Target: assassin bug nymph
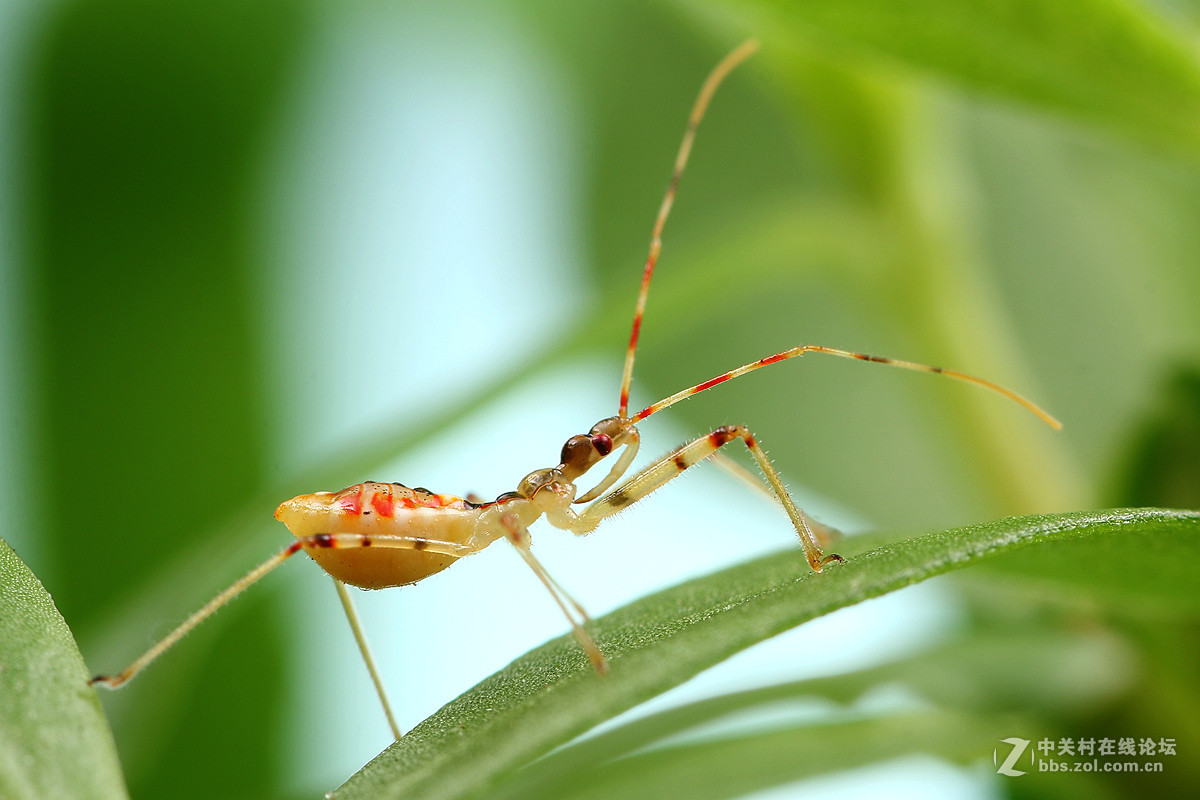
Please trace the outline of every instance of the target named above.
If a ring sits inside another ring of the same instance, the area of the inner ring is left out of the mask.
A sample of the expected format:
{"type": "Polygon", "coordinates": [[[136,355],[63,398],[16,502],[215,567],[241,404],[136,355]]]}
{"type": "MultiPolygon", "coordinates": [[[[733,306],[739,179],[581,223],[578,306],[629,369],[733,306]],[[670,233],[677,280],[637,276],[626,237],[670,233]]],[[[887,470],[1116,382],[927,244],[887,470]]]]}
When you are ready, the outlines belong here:
{"type": "Polygon", "coordinates": [[[624,366],[617,415],[599,421],[587,433],[573,436],[563,445],[558,466],[531,472],[511,491],[490,502],[479,502],[393,483],[364,482],[336,493],[324,492],[299,496],[281,504],[274,514],[296,537],[294,542],[220,593],[119,674],[92,678],[91,683],[116,688],[125,683],[222,605],[301,550],[332,576],[395,737],[400,735],[345,586],[375,589],[412,584],[503,538],[512,544],[558,604],[588,659],[599,673],[606,672],[607,660],[584,627],[589,619],[581,606],[555,581],[531,552],[528,527],[542,516],[555,527],[581,535],[591,532],[601,521],[651,493],[731,442],[742,441],[762,470],[771,491],[790,518],[812,570],[817,571],[842,557],[823,553],[809,521],[793,501],[775,469],[749,429],[740,425],[726,425],[683,445],[612,489],[632,465],[641,439],[636,423],[697,393],[770,364],[813,352],[943,375],[989,389],[1024,406],[1054,428],[1061,427],[1054,418],[1025,398],[996,384],[953,370],[815,345],[798,346],[754,361],[671,395],[630,415],[629,396],[634,360],[650,282],[661,248],[661,235],[691,150],[696,129],[716,88],[733,68],[753,53],[758,43],[749,40],[725,57],[708,76],[694,104],[674,166],[672,177],[656,218],[636,304],[624,366]],[[597,464],[620,450],[607,475],[580,496],[575,483],[597,464]],[[571,506],[591,503],[578,512],[571,506]]]}

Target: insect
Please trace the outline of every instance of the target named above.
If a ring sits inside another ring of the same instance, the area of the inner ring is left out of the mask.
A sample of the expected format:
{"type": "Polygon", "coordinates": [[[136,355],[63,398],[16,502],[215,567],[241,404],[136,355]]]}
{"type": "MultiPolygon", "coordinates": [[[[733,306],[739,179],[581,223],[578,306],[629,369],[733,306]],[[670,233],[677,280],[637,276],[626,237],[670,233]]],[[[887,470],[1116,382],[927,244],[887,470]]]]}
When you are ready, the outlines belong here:
{"type": "Polygon", "coordinates": [[[305,552],[333,578],[356,639],[396,739],[401,736],[345,585],[375,589],[413,584],[503,538],[512,544],[547,590],[568,621],[576,639],[597,673],[606,672],[607,660],[586,629],[588,614],[552,577],[532,553],[529,527],[543,516],[552,526],[583,536],[605,519],[653,492],[732,442],[742,442],[757,463],[772,493],[789,516],[811,569],[818,572],[841,556],[824,553],[811,523],[793,500],[758,441],[744,425],[724,425],[685,444],[618,484],[631,467],[641,442],[637,424],[656,413],[709,388],[775,363],[813,352],[946,376],[991,390],[1022,405],[1054,428],[1061,427],[1057,420],[1025,398],[997,384],[953,370],[815,345],[802,345],[770,355],[680,391],[631,414],[629,404],[633,367],[650,284],[661,249],[661,236],[691,151],[696,130],[719,83],[758,47],[750,40],[727,55],[707,77],[693,106],[669,184],[656,218],[638,293],[622,375],[617,415],[598,421],[588,432],[570,437],[562,448],[558,465],[530,472],[514,490],[486,503],[392,483],[363,482],[340,491],[302,495],[282,503],[274,513],[296,540],[217,595],[121,672],[93,677],[90,683],[116,689],[128,681],[220,607],[300,551],[305,552]],[[592,488],[580,493],[577,484],[586,473],[612,456],[611,468],[592,488]]]}

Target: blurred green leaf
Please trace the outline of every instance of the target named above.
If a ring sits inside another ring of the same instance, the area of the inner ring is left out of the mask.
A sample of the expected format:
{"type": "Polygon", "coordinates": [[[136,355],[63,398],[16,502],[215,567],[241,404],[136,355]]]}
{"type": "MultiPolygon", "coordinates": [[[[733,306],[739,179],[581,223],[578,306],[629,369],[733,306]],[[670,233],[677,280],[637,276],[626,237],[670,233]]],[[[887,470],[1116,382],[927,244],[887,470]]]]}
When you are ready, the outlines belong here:
{"type": "Polygon", "coordinates": [[[695,742],[661,746],[591,770],[581,770],[549,792],[541,785],[529,793],[510,796],[581,800],[619,797],[631,800],[638,798],[687,797],[691,800],[715,800],[740,797],[748,793],[808,777],[863,766],[918,753],[936,754],[960,763],[979,757],[979,745],[997,740],[1005,731],[1020,730],[1021,725],[1009,718],[996,719],[943,711],[928,711],[810,725],[796,725],[695,742]]]}
{"type": "Polygon", "coordinates": [[[0,795],[4,800],[91,799],[127,798],[113,739],[94,689],[87,686],[88,672],[68,627],[42,585],[6,543],[0,539],[0,795]]]}
{"type": "Polygon", "coordinates": [[[949,0],[764,0],[754,3],[710,4],[741,17],[746,26],[781,44],[795,37],[820,43],[851,58],[874,57],[880,62],[914,67],[974,91],[994,95],[1024,105],[1053,111],[1161,146],[1166,145],[1196,157],[1200,140],[1200,66],[1188,34],[1173,27],[1146,5],[1126,0],[983,0],[967,3],[949,0]]]}
{"type": "Polygon", "coordinates": [[[1114,494],[1118,503],[1185,508],[1200,506],[1200,370],[1193,367],[1179,367],[1169,378],[1157,406],[1132,434],[1127,456],[1120,465],[1121,474],[1114,494]]]}
{"type": "Polygon", "coordinates": [[[1124,689],[1130,681],[1130,655],[1113,636],[1023,629],[1002,634],[962,637],[912,658],[848,674],[731,693],[650,715],[580,741],[535,762],[489,793],[493,800],[502,798],[590,796],[595,787],[606,787],[612,797],[661,797],[661,782],[671,780],[678,794],[699,797],[717,786],[727,796],[796,779],[874,763],[905,754],[923,753],[962,763],[984,756],[990,743],[1015,733],[1053,730],[1049,724],[1031,716],[1103,703],[1124,689]],[[850,706],[860,697],[884,687],[911,689],[915,704],[934,704],[927,712],[863,710],[850,706]],[[699,740],[709,751],[673,747],[681,736],[699,740]],[[744,748],[756,734],[749,759],[744,748]],[[847,707],[830,710],[828,699],[847,707]],[[745,741],[732,735],[749,730],[745,741]],[[617,794],[613,782],[625,787],[617,794]]]}
{"type": "Polygon", "coordinates": [[[817,576],[807,570],[799,553],[790,552],[758,560],[644,598],[594,622],[593,634],[612,662],[609,676],[596,676],[571,637],[563,637],[534,650],[443,708],[378,757],[333,795],[341,800],[418,796],[425,798],[462,798],[486,791],[514,771],[613,716],[672,687],[746,647],[822,614],[999,555],[1052,548],[1058,544],[1122,537],[1158,537],[1195,559],[1200,546],[1200,513],[1151,510],[1128,510],[1012,518],[869,547],[870,539],[847,539],[841,549],[848,561],[817,576]]]}
{"type": "MultiPolygon", "coordinates": [[[[202,497],[233,505],[255,492],[265,468],[268,413],[259,380],[261,337],[252,276],[260,254],[251,219],[257,211],[256,174],[287,89],[309,13],[305,5],[270,0],[252,5],[225,0],[163,4],[137,0],[87,0],[48,9],[30,51],[26,112],[20,117],[28,144],[23,171],[30,350],[37,398],[29,417],[34,448],[31,505],[73,511],[40,516],[37,531],[57,561],[51,576],[58,605],[83,637],[132,586],[193,543],[219,551],[202,533],[211,523],[202,497]]],[[[131,793],[142,796],[172,784],[174,798],[267,792],[272,777],[260,767],[271,759],[281,732],[283,658],[277,619],[237,612],[229,619],[244,621],[220,642],[202,680],[182,687],[157,678],[120,697],[107,697],[131,793]],[[196,742],[205,742],[205,759],[193,758],[196,742]],[[136,696],[137,715],[121,713],[136,696]],[[253,649],[258,658],[235,658],[253,649]],[[239,680],[222,680],[227,669],[239,680]]],[[[216,642],[216,630],[199,632],[198,641],[216,642]]],[[[153,627],[145,626],[137,639],[142,647],[153,627]]],[[[269,599],[250,598],[247,610],[269,599]]]]}

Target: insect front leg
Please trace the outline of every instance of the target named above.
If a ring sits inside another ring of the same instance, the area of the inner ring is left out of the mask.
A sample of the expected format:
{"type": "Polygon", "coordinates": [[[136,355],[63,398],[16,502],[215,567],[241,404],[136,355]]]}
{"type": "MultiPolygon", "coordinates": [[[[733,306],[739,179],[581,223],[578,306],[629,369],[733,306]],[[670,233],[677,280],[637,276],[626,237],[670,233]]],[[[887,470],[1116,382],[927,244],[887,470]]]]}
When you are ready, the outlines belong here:
{"type": "Polygon", "coordinates": [[[527,527],[515,514],[504,514],[499,517],[499,522],[506,529],[507,537],[550,593],[570,624],[574,635],[595,669],[602,674],[607,671],[607,660],[582,625],[588,621],[588,616],[581,606],[553,579],[533,554],[530,546],[531,542],[527,527]],[[571,613],[572,608],[578,614],[579,620],[571,613]]]}
{"type": "MultiPolygon", "coordinates": [[[[709,461],[771,503],[779,502],[772,488],[764,484],[760,475],[756,474],[729,456],[718,451],[709,456],[709,461]]],[[[842,532],[821,522],[803,509],[799,510],[809,528],[813,533],[819,545],[824,548],[833,546],[834,542],[842,537],[842,532]]]]}
{"type": "MultiPolygon", "coordinates": [[[[719,428],[682,446],[648,467],[612,492],[594,503],[577,516],[574,522],[560,519],[560,526],[581,534],[590,532],[604,519],[625,508],[663,486],[689,468],[713,454],[721,447],[734,440],[742,440],[758,463],[775,495],[789,516],[799,537],[810,566],[818,573],[826,563],[844,560],[836,554],[825,555],[803,512],[797,507],[769,459],[747,427],[738,424],[719,428]]],[[[554,518],[547,516],[552,523],[559,524],[554,518]]]]}

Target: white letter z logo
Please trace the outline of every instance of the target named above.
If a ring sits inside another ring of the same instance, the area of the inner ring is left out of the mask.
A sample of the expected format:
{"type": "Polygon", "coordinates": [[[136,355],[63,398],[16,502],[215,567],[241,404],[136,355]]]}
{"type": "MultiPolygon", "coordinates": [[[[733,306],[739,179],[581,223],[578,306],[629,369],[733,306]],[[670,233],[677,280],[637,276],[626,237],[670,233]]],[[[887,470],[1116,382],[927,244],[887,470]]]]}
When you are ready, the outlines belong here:
{"type": "MultiPolygon", "coordinates": [[[[1014,737],[1001,740],[1003,743],[1007,743],[1013,746],[1012,750],[1002,764],[998,766],[997,772],[1003,775],[1015,777],[1026,774],[1025,771],[1019,770],[1013,768],[1030,743],[1030,740],[1014,737]]],[[[995,749],[993,755],[993,762],[996,763],[998,757],[995,749]]]]}

